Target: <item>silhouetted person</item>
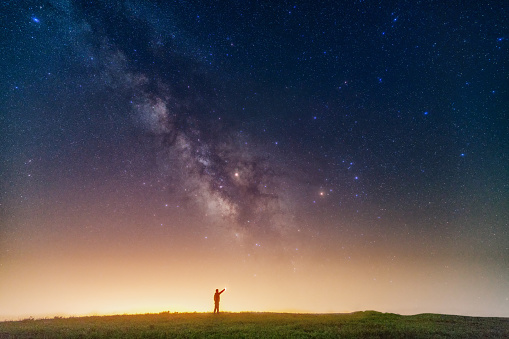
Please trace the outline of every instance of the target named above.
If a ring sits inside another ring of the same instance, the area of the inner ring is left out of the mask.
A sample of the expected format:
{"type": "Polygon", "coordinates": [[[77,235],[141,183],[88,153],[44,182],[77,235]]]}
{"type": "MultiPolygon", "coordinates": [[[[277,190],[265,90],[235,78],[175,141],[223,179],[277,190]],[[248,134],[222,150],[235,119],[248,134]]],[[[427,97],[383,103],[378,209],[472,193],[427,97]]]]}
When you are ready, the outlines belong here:
{"type": "Polygon", "coordinates": [[[214,313],[219,313],[219,309],[220,295],[222,293],[226,290],[224,289],[219,292],[217,288],[214,295],[214,301],[215,305],[214,309],[214,313]]]}

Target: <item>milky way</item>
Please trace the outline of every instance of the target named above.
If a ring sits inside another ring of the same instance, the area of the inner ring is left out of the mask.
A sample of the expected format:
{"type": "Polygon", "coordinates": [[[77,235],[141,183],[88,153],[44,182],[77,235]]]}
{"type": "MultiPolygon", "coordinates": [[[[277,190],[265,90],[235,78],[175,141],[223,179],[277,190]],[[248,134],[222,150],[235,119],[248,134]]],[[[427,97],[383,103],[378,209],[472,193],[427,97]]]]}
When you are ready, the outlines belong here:
{"type": "Polygon", "coordinates": [[[188,207],[211,217],[217,226],[231,228],[236,237],[242,238],[253,233],[259,237],[285,233],[293,228],[291,211],[281,192],[284,173],[263,151],[258,151],[250,145],[250,137],[234,132],[221,121],[221,108],[214,108],[221,104],[212,82],[219,80],[210,78],[201,70],[202,66],[195,59],[165,46],[172,44],[172,37],[163,38],[156,28],[139,19],[129,20],[131,12],[126,6],[90,8],[87,3],[78,13],[86,28],[91,28],[83,33],[99,69],[106,85],[131,103],[131,116],[145,140],[153,145],[159,166],[172,194],[178,193],[188,203],[188,207]],[[133,66],[138,59],[145,60],[141,65],[133,66]]]}

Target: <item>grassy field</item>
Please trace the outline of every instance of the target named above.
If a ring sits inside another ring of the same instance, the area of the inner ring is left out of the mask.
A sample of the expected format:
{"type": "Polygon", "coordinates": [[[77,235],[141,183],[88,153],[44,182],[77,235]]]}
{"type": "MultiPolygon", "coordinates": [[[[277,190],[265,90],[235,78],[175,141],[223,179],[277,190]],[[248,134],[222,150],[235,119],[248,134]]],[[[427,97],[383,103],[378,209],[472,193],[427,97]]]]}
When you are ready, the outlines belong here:
{"type": "Polygon", "coordinates": [[[199,338],[204,337],[221,338],[225,337],[244,338],[306,338],[310,337],[321,338],[449,338],[509,338],[509,318],[489,318],[428,314],[407,316],[369,311],[349,314],[304,314],[270,313],[223,313],[216,315],[209,313],[168,313],[136,315],[102,316],[62,318],[0,322],[0,339],[9,338],[199,338]]]}

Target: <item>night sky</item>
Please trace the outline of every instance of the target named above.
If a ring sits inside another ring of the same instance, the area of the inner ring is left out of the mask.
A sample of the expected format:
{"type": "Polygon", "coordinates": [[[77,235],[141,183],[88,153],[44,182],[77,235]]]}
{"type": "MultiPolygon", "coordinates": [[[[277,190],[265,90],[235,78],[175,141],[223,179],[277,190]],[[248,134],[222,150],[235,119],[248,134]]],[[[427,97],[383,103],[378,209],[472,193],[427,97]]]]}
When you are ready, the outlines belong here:
{"type": "Polygon", "coordinates": [[[53,1],[2,1],[0,11],[0,320],[47,316],[178,311],[212,311],[214,289],[228,288],[221,296],[222,311],[343,312],[373,310],[403,314],[434,313],[509,317],[509,8],[503,1],[219,1],[53,1]]]}

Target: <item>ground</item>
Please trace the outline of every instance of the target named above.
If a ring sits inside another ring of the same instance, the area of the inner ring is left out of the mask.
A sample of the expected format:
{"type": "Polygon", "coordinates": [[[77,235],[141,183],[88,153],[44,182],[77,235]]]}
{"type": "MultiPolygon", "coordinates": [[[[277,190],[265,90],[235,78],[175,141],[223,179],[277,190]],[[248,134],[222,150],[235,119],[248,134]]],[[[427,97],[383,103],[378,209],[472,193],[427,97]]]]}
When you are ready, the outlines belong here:
{"type": "Polygon", "coordinates": [[[261,337],[282,338],[303,338],[307,337],[324,338],[330,337],[351,338],[480,338],[496,338],[509,337],[509,318],[466,317],[462,316],[431,314],[424,314],[409,316],[369,311],[346,314],[303,314],[281,313],[223,313],[216,315],[209,313],[175,313],[165,312],[157,314],[105,316],[44,319],[27,319],[19,321],[0,322],[0,339],[11,338],[153,338],[180,337],[185,338],[213,337],[257,338],[261,337]]]}

